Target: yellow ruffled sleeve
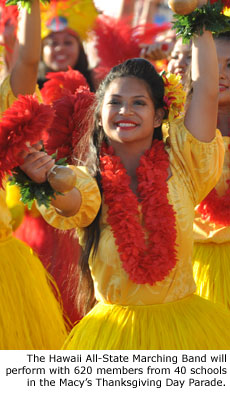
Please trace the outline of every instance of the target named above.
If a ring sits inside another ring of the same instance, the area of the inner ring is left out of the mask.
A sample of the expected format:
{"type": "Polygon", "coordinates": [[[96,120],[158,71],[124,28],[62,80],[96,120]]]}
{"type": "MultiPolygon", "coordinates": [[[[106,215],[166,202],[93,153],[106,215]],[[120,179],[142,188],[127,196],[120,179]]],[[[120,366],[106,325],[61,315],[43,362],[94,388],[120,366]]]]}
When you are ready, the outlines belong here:
{"type": "Polygon", "coordinates": [[[202,142],[196,139],[186,128],[184,124],[184,119],[178,119],[170,125],[169,134],[166,149],[169,151],[172,176],[176,171],[179,176],[186,184],[193,202],[195,206],[201,202],[205,197],[214,187],[218,181],[221,175],[224,159],[225,150],[222,136],[219,130],[217,130],[215,138],[210,142],[202,142]]]}
{"type": "Polygon", "coordinates": [[[76,187],[80,192],[82,201],[81,206],[79,210],[74,216],[70,217],[65,217],[57,213],[56,209],[52,205],[48,209],[44,206],[37,207],[46,221],[47,222],[54,227],[62,230],[66,230],[76,228],[82,228],[86,227],[92,223],[96,216],[99,210],[101,203],[101,195],[96,181],[89,173],[86,167],[81,166],[77,167],[70,166],[75,172],[77,176],[76,187]]]}
{"type": "MultiPolygon", "coordinates": [[[[0,117],[4,111],[10,107],[17,98],[13,93],[12,90],[10,83],[10,75],[8,75],[2,82],[0,86],[0,117]]],[[[39,88],[38,89],[38,85],[35,92],[37,96],[39,101],[41,102],[41,96],[39,88]]]]}

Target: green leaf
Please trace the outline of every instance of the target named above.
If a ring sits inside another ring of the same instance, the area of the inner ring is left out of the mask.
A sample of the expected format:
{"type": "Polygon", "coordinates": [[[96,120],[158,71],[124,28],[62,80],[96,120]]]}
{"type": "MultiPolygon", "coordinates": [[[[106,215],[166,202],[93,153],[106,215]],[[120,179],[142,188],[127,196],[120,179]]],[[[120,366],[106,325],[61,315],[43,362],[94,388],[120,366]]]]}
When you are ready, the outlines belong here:
{"type": "Polygon", "coordinates": [[[230,18],[221,12],[223,7],[221,0],[217,2],[212,4],[208,3],[202,7],[196,9],[191,13],[187,15],[181,15],[173,14],[173,26],[172,28],[176,30],[177,35],[182,37],[183,43],[187,43],[191,40],[194,35],[202,35],[204,29],[208,30],[215,34],[219,34],[230,30],[230,18]]]}

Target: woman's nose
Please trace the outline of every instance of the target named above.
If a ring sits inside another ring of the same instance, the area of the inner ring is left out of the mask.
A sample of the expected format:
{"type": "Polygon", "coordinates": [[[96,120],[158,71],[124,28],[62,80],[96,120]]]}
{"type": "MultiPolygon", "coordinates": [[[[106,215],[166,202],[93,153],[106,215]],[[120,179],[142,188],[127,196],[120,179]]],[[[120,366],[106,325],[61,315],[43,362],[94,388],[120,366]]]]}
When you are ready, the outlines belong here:
{"type": "Polygon", "coordinates": [[[119,112],[124,115],[126,114],[130,114],[134,112],[133,111],[131,104],[127,103],[123,103],[120,108],[120,111],[119,112]]]}

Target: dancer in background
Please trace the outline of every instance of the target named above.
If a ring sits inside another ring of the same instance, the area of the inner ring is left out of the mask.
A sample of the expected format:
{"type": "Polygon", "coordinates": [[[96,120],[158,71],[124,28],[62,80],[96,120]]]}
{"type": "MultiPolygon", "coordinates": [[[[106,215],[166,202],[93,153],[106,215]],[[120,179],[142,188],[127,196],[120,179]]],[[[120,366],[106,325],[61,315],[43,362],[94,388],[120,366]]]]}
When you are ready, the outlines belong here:
{"type": "Polygon", "coordinates": [[[194,236],[195,240],[193,258],[193,263],[194,275],[197,286],[197,293],[202,296],[212,301],[222,303],[230,309],[230,286],[229,282],[230,274],[230,205],[229,190],[230,168],[230,157],[229,152],[230,136],[230,33],[227,32],[215,37],[215,41],[219,65],[219,86],[218,109],[218,127],[224,139],[225,151],[224,165],[220,180],[216,186],[202,203],[196,209],[196,215],[194,223],[194,236]]]}
{"type": "Polygon", "coordinates": [[[48,6],[43,6],[41,10],[41,19],[42,55],[39,70],[38,82],[40,88],[42,88],[48,72],[66,71],[70,67],[82,73],[86,79],[91,90],[95,91],[92,72],[89,68],[88,60],[83,45],[83,40],[87,40],[87,35],[93,27],[97,13],[96,9],[92,0],[82,0],[78,1],[72,0],[68,1],[51,1],[48,6]]]}

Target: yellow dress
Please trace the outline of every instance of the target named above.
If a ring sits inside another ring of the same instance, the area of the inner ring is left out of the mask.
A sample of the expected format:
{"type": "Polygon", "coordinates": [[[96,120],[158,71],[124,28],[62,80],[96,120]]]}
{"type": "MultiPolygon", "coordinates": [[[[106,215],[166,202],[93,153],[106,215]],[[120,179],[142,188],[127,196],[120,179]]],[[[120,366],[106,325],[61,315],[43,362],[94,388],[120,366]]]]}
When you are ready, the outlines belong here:
{"type": "MultiPolygon", "coordinates": [[[[61,304],[57,301],[58,291],[52,278],[48,274],[40,261],[29,246],[13,237],[12,233],[12,229],[14,225],[10,211],[6,204],[6,191],[0,188],[0,349],[29,350],[60,349],[67,335],[67,326],[64,319],[61,304]]],[[[9,79],[8,77],[0,87],[1,112],[12,104],[15,99],[10,88],[9,79]]]]}
{"type": "MultiPolygon", "coordinates": [[[[216,224],[207,220],[202,220],[200,214],[196,211],[194,223],[194,242],[193,264],[194,276],[197,286],[197,294],[212,301],[222,303],[230,309],[230,231],[230,227],[216,224]]],[[[225,155],[224,164],[220,180],[215,187],[220,197],[224,194],[228,186],[227,182],[230,178],[230,153],[229,151],[230,137],[224,135],[225,155]]]]}
{"type": "MultiPolygon", "coordinates": [[[[152,286],[148,284],[137,284],[132,282],[122,267],[112,231],[107,221],[107,207],[102,200],[101,229],[100,241],[96,256],[90,255],[89,263],[95,289],[95,293],[98,303],[72,330],[63,347],[65,349],[195,349],[230,349],[230,314],[226,308],[218,306],[194,294],[196,287],[193,277],[192,266],[193,230],[194,208],[215,185],[220,175],[223,161],[224,151],[221,135],[218,130],[214,140],[209,143],[203,143],[195,139],[185,128],[182,120],[178,120],[171,126],[170,137],[166,146],[169,156],[171,176],[167,181],[169,203],[173,205],[176,219],[176,245],[177,261],[176,265],[166,277],[152,286]]],[[[84,228],[92,222],[98,212],[101,202],[100,194],[96,182],[88,173],[86,168],[80,166],[76,169],[77,177],[77,188],[81,191],[82,203],[79,211],[75,216],[66,218],[58,214],[52,206],[48,209],[41,207],[42,214],[49,223],[57,228],[66,229],[76,227],[79,235],[80,243],[82,243],[84,228]]]]}

